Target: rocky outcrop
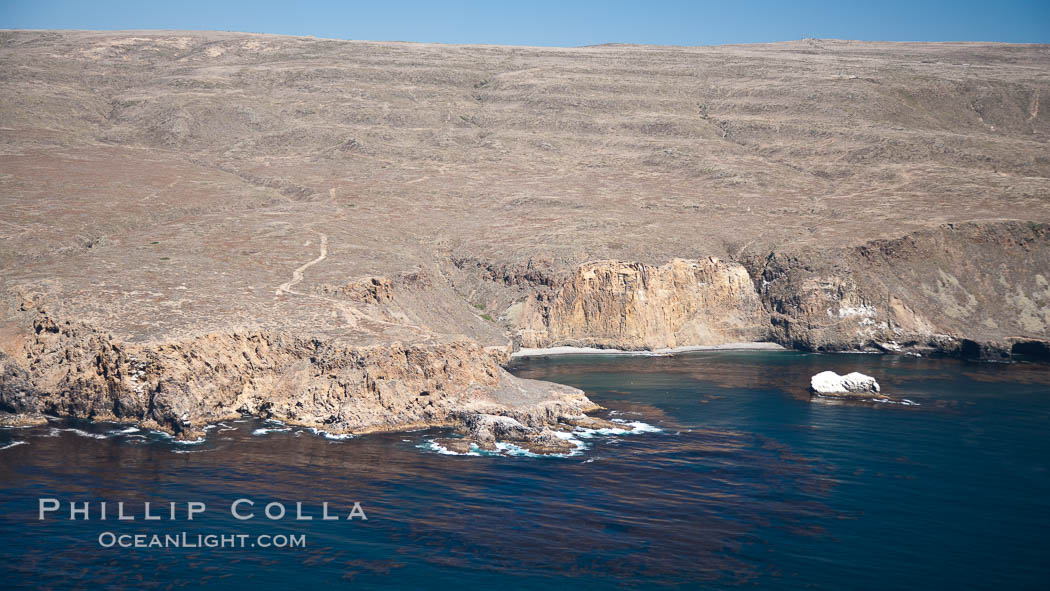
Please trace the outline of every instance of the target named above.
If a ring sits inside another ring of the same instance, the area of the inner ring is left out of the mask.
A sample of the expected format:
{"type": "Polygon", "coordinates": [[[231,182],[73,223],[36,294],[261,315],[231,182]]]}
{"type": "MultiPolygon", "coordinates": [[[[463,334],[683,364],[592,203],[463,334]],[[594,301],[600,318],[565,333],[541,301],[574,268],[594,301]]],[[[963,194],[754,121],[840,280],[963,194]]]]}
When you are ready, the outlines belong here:
{"type": "Polygon", "coordinates": [[[790,347],[812,350],[878,349],[889,352],[932,351],[979,359],[1009,359],[1013,343],[1043,342],[1050,333],[1050,225],[1016,222],[951,224],[910,234],[897,239],[872,241],[854,248],[772,254],[761,261],[750,261],[758,290],[771,315],[773,340],[790,347]]]}
{"type": "Polygon", "coordinates": [[[372,431],[458,425],[479,412],[510,415],[531,427],[553,424],[564,418],[578,418],[596,407],[577,389],[513,377],[499,366],[507,352],[483,347],[468,340],[455,340],[436,344],[357,346],[342,342],[267,332],[208,334],[178,342],[139,344],[122,342],[88,325],[56,320],[42,310],[23,311],[34,318],[32,326],[20,331],[10,323],[4,325],[0,363],[0,410],[34,417],[42,413],[90,419],[120,420],[170,432],[182,437],[196,437],[205,424],[248,414],[339,433],[360,433],[372,431]]]}
{"type": "Polygon", "coordinates": [[[336,286],[325,284],[319,286],[317,291],[322,295],[337,295],[357,302],[369,304],[382,304],[393,300],[393,282],[385,277],[373,277],[363,278],[349,282],[340,286],[336,286]]]}
{"type": "Polygon", "coordinates": [[[566,453],[572,451],[575,446],[564,438],[559,438],[550,427],[530,427],[510,417],[485,414],[475,414],[466,419],[466,436],[481,449],[488,451],[496,451],[498,442],[507,442],[517,445],[535,453],[566,453]]]}
{"type": "Polygon", "coordinates": [[[762,340],[768,333],[769,320],[746,269],[738,264],[724,262],[713,257],[695,261],[676,259],[662,266],[614,261],[598,261],[581,265],[570,278],[554,289],[542,291],[525,301],[520,320],[520,343],[524,347],[580,346],[625,349],[652,349],[762,340]]]}
{"type": "Polygon", "coordinates": [[[880,393],[880,386],[874,378],[855,371],[845,375],[840,375],[832,371],[823,371],[811,377],[811,389],[814,393],[824,395],[851,395],[869,397],[880,393]]]}
{"type": "Polygon", "coordinates": [[[936,353],[982,360],[1010,360],[1012,351],[1044,357],[1050,331],[1050,225],[1003,221],[946,225],[896,238],[836,249],[775,251],[765,256],[745,258],[742,265],[711,258],[695,261],[676,259],[662,266],[602,260],[580,265],[568,278],[555,277],[533,284],[533,293],[509,316],[523,348],[570,346],[638,350],[770,340],[791,348],[828,351],[865,350],[893,353],[936,353]]]}
{"type": "Polygon", "coordinates": [[[458,430],[460,437],[441,438],[434,441],[440,448],[459,454],[473,453],[477,451],[502,452],[510,445],[537,454],[568,454],[577,450],[579,441],[573,437],[574,432],[583,432],[604,430],[608,433],[621,433],[633,431],[635,426],[623,422],[616,423],[599,418],[580,414],[575,416],[564,415],[556,422],[520,421],[512,416],[481,413],[471,413],[465,416],[463,424],[458,430]]]}

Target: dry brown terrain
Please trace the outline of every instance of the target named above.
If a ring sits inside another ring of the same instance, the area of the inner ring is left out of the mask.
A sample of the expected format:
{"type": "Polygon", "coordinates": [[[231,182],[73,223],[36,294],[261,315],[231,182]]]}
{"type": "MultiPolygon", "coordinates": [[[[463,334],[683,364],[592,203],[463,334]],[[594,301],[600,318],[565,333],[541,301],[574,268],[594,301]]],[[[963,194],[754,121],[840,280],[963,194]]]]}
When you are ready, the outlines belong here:
{"type": "MultiPolygon", "coordinates": [[[[200,420],[304,393],[325,412],[303,411],[300,420],[354,430],[397,421],[353,414],[346,403],[384,406],[377,378],[405,397],[449,382],[447,369],[420,372],[426,387],[359,367],[352,380],[324,366],[377,350],[396,357],[407,346],[436,363],[479,347],[576,345],[650,347],[717,344],[746,338],[808,348],[929,350],[1002,357],[1015,342],[1037,352],[1050,330],[1050,107],[1050,46],[969,43],[927,44],[809,40],[777,44],[710,47],[601,46],[569,49],[355,42],[233,33],[0,31],[0,360],[5,368],[0,401],[7,410],[151,418],[178,432],[184,415],[200,420]],[[282,349],[280,361],[240,354],[245,337],[282,349]],[[130,382],[128,354],[144,360],[140,385],[130,382]],[[163,387],[182,371],[196,376],[192,385],[163,387]],[[125,409],[119,403],[138,387],[142,401],[125,409]],[[178,399],[179,412],[157,413],[165,399],[178,399]]],[[[447,422],[447,409],[431,416],[413,411],[413,422],[447,422]]]]}

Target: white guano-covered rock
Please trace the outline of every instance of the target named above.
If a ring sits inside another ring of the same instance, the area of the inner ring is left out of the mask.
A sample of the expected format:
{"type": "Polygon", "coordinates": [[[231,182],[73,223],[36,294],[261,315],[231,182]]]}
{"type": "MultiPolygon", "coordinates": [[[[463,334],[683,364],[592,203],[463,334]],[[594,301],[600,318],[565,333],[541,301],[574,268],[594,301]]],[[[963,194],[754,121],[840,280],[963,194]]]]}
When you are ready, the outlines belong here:
{"type": "Polygon", "coordinates": [[[854,395],[877,394],[881,391],[879,385],[873,377],[857,372],[853,372],[842,376],[832,371],[825,371],[814,375],[811,379],[811,389],[818,394],[847,395],[854,395]]]}

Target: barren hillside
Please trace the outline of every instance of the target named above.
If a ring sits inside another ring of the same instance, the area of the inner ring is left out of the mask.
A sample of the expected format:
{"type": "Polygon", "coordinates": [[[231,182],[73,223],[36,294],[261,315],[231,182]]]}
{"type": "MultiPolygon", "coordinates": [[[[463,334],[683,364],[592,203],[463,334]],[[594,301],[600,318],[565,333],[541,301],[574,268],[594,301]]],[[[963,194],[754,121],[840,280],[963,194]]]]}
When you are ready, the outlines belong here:
{"type": "MultiPolygon", "coordinates": [[[[603,46],[568,49],[355,42],[233,33],[0,31],[0,363],[0,405],[8,410],[151,419],[178,432],[186,424],[305,395],[280,417],[354,430],[398,421],[373,415],[386,400],[432,394],[459,378],[441,360],[502,357],[505,347],[575,345],[657,348],[767,339],[802,348],[936,351],[987,357],[1009,356],[1010,346],[1045,353],[1050,323],[1050,108],[1050,47],[1037,45],[866,43],[828,40],[718,47],[603,46]],[[420,354],[418,383],[366,367],[373,350],[401,357],[407,348],[420,354]],[[281,354],[241,354],[246,342],[264,342],[281,354]]],[[[448,408],[428,411],[421,402],[413,422],[449,422],[448,408]]],[[[449,399],[462,401],[478,395],[464,384],[449,399]]],[[[508,381],[498,365],[484,366],[496,382],[508,381]]]]}

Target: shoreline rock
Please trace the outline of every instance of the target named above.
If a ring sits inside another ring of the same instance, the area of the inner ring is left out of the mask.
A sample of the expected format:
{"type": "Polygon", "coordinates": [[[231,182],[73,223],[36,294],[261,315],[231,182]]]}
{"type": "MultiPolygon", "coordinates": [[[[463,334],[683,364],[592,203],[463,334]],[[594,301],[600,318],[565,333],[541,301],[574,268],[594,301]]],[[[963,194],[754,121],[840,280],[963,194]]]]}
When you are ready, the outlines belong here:
{"type": "MultiPolygon", "coordinates": [[[[469,441],[485,451],[496,451],[499,443],[509,443],[538,454],[562,454],[571,452],[576,448],[571,442],[556,435],[554,427],[582,425],[594,421],[602,421],[585,415],[564,417],[554,425],[528,426],[524,425],[512,417],[479,413],[466,418],[465,434],[469,441]]],[[[558,431],[566,430],[559,427],[558,431]]]]}
{"type": "Polygon", "coordinates": [[[852,372],[845,375],[840,375],[832,371],[823,371],[811,377],[810,389],[816,394],[827,396],[837,396],[862,398],[885,397],[881,394],[879,384],[873,377],[857,372],[852,372]]]}
{"type": "Polygon", "coordinates": [[[0,427],[5,427],[9,428],[16,427],[31,427],[44,425],[48,424],[47,417],[40,413],[9,413],[0,411],[0,427]]]}
{"type": "Polygon", "coordinates": [[[598,407],[578,389],[547,382],[517,378],[501,367],[507,352],[483,347],[467,338],[430,344],[356,346],[341,341],[299,337],[268,331],[204,335],[177,342],[138,344],[123,342],[86,324],[56,320],[41,310],[20,334],[19,346],[0,352],[0,410],[10,414],[9,422],[45,414],[84,419],[130,422],[140,427],[167,432],[184,441],[200,438],[205,425],[249,415],[338,434],[351,434],[463,425],[468,417],[480,412],[509,415],[531,428],[556,423],[563,417],[577,417],[598,407]]]}

